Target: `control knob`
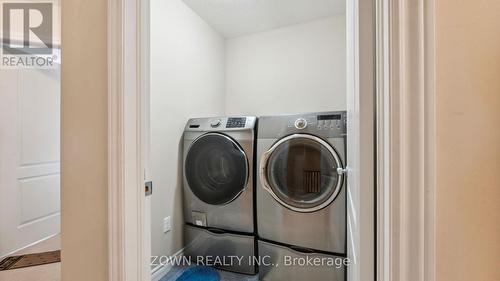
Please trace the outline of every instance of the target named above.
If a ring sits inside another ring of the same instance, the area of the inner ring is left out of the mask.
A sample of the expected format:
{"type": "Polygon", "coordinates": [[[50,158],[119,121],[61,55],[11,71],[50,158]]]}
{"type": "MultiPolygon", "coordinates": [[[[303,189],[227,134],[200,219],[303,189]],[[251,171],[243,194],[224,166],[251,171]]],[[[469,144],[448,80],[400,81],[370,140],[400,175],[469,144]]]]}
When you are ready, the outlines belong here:
{"type": "Polygon", "coordinates": [[[213,120],[210,124],[211,127],[213,128],[217,127],[221,125],[221,120],[219,119],[215,120],[213,120]]]}
{"type": "Polygon", "coordinates": [[[300,118],[295,121],[295,127],[298,129],[303,129],[307,126],[307,122],[304,118],[300,118]]]}

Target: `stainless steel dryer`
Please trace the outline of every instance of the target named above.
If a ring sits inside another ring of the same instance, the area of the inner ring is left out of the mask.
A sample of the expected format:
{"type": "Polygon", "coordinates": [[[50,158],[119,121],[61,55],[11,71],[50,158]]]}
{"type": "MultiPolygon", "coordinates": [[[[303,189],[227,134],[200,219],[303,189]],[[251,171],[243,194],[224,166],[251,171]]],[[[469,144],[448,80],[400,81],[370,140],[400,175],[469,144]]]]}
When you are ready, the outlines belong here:
{"type": "Polygon", "coordinates": [[[183,145],[184,143],[184,216],[186,225],[185,230],[185,254],[195,257],[204,256],[220,257],[229,256],[245,256],[244,265],[226,265],[218,267],[238,272],[253,274],[256,269],[249,262],[255,252],[254,235],[254,184],[253,180],[254,148],[256,118],[249,116],[241,117],[223,117],[190,119],[185,127],[183,145]]]}
{"type": "MultiPolygon", "coordinates": [[[[324,255],[335,257],[344,257],[346,253],[346,192],[344,175],[346,147],[346,112],[326,112],[305,114],[259,117],[257,144],[257,157],[259,180],[256,185],[257,203],[257,227],[259,238],[259,255],[270,254],[273,259],[279,259],[292,253],[299,256],[324,255]]],[[[261,280],[270,280],[285,276],[301,276],[304,267],[261,267],[261,280]]],[[[325,267],[316,271],[321,280],[343,280],[343,270],[325,267]]]]}

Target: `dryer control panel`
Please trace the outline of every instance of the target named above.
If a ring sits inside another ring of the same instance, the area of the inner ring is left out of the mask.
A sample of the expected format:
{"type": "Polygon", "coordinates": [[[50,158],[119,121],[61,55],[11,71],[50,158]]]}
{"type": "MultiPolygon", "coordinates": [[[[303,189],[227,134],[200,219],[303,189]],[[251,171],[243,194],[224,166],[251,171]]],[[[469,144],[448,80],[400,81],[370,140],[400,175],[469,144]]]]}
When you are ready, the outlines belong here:
{"type": "Polygon", "coordinates": [[[304,113],[289,115],[263,116],[259,118],[259,138],[276,138],[296,133],[302,133],[316,135],[326,138],[345,137],[347,129],[347,115],[346,111],[332,111],[330,112],[304,113]]]}
{"type": "Polygon", "coordinates": [[[341,112],[336,114],[317,115],[317,129],[320,130],[329,130],[338,129],[340,130],[346,126],[346,120],[345,116],[343,116],[341,112]]]}

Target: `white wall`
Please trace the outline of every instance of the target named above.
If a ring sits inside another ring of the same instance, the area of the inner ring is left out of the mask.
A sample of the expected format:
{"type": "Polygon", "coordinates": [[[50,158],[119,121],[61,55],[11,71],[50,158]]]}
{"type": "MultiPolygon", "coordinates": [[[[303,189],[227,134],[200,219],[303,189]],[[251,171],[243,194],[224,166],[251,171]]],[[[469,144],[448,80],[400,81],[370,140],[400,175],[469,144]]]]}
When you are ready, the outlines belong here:
{"type": "Polygon", "coordinates": [[[261,115],[336,110],[346,110],[346,47],[345,16],[341,15],[264,32],[228,39],[226,45],[226,114],[240,114],[261,115]]]}
{"type": "Polygon", "coordinates": [[[151,204],[152,208],[151,222],[152,226],[152,255],[169,255],[182,248],[182,228],[183,222],[181,188],[182,175],[181,166],[181,141],[183,130],[188,118],[218,115],[224,115],[224,39],[209,26],[180,0],[151,0],[151,7],[151,173],[154,186],[151,204]],[[173,231],[166,234],[163,233],[163,217],[172,216],[173,231]]]}

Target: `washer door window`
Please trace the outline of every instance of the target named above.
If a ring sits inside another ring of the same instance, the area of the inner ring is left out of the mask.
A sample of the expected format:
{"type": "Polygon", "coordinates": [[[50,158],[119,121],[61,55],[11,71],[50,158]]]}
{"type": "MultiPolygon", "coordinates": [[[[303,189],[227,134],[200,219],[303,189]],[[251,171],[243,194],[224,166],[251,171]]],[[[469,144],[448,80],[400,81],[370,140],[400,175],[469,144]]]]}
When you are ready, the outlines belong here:
{"type": "Polygon", "coordinates": [[[187,182],[191,190],[199,199],[209,204],[216,205],[227,204],[236,198],[242,191],[246,185],[248,177],[248,164],[246,156],[244,152],[236,142],[226,135],[215,133],[208,133],[195,140],[191,145],[187,154],[185,164],[185,174],[187,182]]]}
{"type": "Polygon", "coordinates": [[[328,143],[317,137],[311,135],[299,134],[295,134],[282,139],[272,146],[271,149],[264,154],[261,162],[260,177],[265,189],[279,202],[286,207],[295,211],[302,212],[311,212],[319,210],[330,204],[335,198],[341,189],[343,180],[343,176],[337,172],[337,168],[342,168],[341,160],[335,151],[328,143]]]}

